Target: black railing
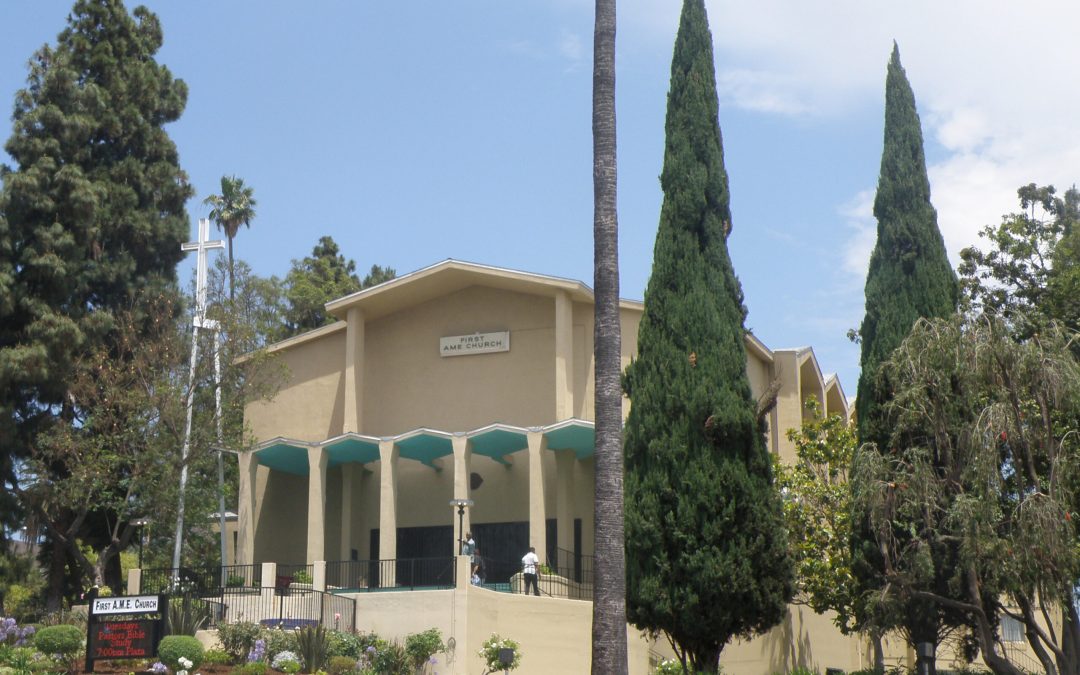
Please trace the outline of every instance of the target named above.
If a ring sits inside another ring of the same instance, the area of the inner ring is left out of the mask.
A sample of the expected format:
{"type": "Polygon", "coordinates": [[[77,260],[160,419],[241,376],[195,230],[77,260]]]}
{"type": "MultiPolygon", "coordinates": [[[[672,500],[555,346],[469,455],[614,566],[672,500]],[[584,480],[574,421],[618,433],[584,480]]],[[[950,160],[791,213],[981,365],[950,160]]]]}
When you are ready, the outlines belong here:
{"type": "Polygon", "coordinates": [[[562,548],[557,548],[555,561],[549,561],[550,568],[558,574],[565,576],[573,581],[591,586],[593,582],[594,556],[589,556],[562,548]]]}
{"type": "MultiPolygon", "coordinates": [[[[537,589],[541,596],[545,596],[584,600],[591,600],[593,596],[593,581],[592,558],[588,556],[578,556],[574,558],[570,551],[570,557],[566,566],[546,564],[539,565],[537,584],[537,589]]],[[[499,591],[518,593],[524,593],[524,576],[521,561],[499,560],[483,556],[483,563],[479,571],[480,585],[499,591]]],[[[530,587],[528,593],[535,593],[534,589],[530,587]]]]}
{"type": "Polygon", "coordinates": [[[456,583],[456,567],[454,557],[442,557],[356,561],[327,561],[326,566],[327,588],[332,590],[361,592],[379,590],[404,590],[453,588],[456,583]]]}
{"type": "Polygon", "coordinates": [[[276,575],[275,586],[280,590],[290,589],[294,584],[312,584],[314,571],[313,565],[307,564],[278,564],[276,570],[276,575]]]}
{"type": "Polygon", "coordinates": [[[226,587],[219,589],[216,595],[209,596],[190,593],[170,594],[170,603],[187,602],[194,604],[203,602],[210,609],[206,628],[212,628],[222,624],[246,621],[272,627],[291,629],[309,625],[322,625],[344,631],[354,631],[356,604],[353,599],[330,593],[304,589],[293,589],[288,593],[261,592],[253,593],[246,590],[226,587]]]}
{"type": "Polygon", "coordinates": [[[201,567],[157,568],[141,570],[139,593],[169,593],[173,592],[201,594],[214,593],[223,586],[236,589],[249,589],[261,587],[261,564],[243,565],[201,567]]]}

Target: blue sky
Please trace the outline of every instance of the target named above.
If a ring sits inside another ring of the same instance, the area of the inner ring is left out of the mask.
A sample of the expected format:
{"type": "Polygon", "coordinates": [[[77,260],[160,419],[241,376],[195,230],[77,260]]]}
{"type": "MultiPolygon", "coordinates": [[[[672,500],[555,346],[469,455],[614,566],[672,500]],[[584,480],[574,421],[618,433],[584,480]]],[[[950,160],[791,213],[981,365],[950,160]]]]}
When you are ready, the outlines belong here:
{"type": "MultiPolygon", "coordinates": [[[[362,271],[375,262],[405,273],[449,257],[592,282],[591,94],[592,2],[585,0],[462,0],[458,2],[404,2],[159,0],[146,3],[162,20],[166,42],[157,59],[189,84],[189,103],[182,119],[168,128],[198,195],[188,206],[193,230],[222,174],[240,175],[257,192],[258,218],[236,240],[237,253],[262,274],[282,275],[324,235],[331,234],[362,271]]],[[[855,395],[859,351],[843,335],[862,320],[864,275],[875,228],[870,209],[880,161],[885,67],[896,38],[922,114],[934,201],[952,261],[961,247],[977,242],[977,230],[1015,208],[1015,188],[1026,182],[1073,184],[1080,153],[1072,112],[1080,108],[1080,93],[1068,83],[1080,60],[1072,31],[1080,10],[1055,2],[1006,3],[978,1],[889,3],[848,0],[829,2],[711,0],[708,4],[715,43],[726,165],[730,176],[734,227],[729,244],[749,310],[748,326],[772,348],[812,345],[825,372],[837,372],[848,396],[855,395]]],[[[617,66],[620,248],[623,297],[641,299],[648,278],[661,199],[659,187],[668,74],[680,3],[669,0],[620,2],[617,66]]],[[[55,39],[72,4],[65,0],[6,0],[0,6],[0,101],[10,108],[33,50],[55,39]]]]}

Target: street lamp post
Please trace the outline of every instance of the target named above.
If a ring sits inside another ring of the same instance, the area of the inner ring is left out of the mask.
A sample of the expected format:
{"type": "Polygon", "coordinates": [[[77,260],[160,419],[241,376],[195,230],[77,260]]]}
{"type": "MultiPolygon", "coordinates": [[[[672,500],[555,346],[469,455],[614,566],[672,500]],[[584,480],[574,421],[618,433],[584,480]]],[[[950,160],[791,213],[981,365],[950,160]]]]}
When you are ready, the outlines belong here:
{"type": "Polygon", "coordinates": [[[150,521],[146,518],[139,518],[133,521],[132,520],[132,525],[138,528],[139,545],[138,546],[138,565],[139,569],[142,569],[143,563],[143,554],[144,534],[143,529],[150,521]]]}
{"type": "Polygon", "coordinates": [[[461,553],[464,542],[463,517],[464,517],[465,509],[474,505],[474,501],[470,499],[453,499],[449,501],[449,505],[456,506],[459,520],[459,542],[458,553],[461,553]]]}

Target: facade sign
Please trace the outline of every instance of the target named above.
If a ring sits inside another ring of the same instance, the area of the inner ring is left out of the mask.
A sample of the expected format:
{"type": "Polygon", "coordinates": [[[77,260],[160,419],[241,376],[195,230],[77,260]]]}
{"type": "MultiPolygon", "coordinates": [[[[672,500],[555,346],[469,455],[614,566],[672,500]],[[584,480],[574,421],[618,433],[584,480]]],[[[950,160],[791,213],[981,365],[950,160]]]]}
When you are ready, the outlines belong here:
{"type": "Polygon", "coordinates": [[[442,357],[481,354],[499,352],[506,352],[510,350],[510,331],[487,333],[477,333],[470,335],[444,337],[440,338],[439,350],[442,357]]]}

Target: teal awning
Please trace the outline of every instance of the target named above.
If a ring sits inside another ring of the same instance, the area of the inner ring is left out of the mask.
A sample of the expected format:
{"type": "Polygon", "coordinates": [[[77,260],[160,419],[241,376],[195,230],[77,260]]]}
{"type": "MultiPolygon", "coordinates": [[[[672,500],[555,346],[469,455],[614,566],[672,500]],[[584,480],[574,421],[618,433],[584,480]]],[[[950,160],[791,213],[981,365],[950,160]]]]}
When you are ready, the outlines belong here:
{"type": "Polygon", "coordinates": [[[592,457],[595,450],[595,431],[593,423],[583,420],[571,419],[545,428],[544,433],[549,450],[573,450],[579,460],[592,457]]]}

